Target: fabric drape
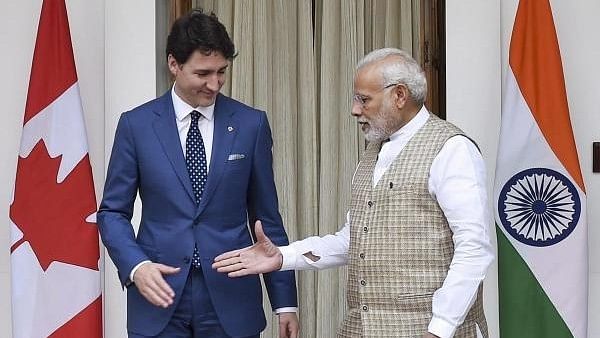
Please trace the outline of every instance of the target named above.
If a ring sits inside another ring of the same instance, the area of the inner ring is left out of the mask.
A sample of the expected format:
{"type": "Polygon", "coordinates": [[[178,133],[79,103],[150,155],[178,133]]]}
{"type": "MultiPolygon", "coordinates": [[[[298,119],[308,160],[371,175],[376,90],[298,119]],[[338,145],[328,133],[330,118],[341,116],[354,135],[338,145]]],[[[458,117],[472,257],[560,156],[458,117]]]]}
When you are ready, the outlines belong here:
{"type": "MultiPolygon", "coordinates": [[[[239,53],[232,64],[223,93],[248,104],[267,111],[273,135],[274,170],[282,217],[291,241],[314,235],[324,235],[336,232],[345,221],[350,199],[350,186],[353,173],[365,143],[354,119],[350,114],[354,71],[356,63],[363,55],[376,48],[394,47],[412,51],[418,58],[419,44],[419,0],[297,0],[194,0],[193,6],[215,13],[226,27],[239,53]]],[[[301,325],[301,338],[333,338],[345,311],[345,290],[346,268],[314,272],[308,271],[298,272],[299,314],[301,325]]],[[[279,337],[276,317],[272,316],[262,337],[269,338],[279,337]]],[[[265,312],[270,312],[270,305],[265,301],[265,312]]]]}

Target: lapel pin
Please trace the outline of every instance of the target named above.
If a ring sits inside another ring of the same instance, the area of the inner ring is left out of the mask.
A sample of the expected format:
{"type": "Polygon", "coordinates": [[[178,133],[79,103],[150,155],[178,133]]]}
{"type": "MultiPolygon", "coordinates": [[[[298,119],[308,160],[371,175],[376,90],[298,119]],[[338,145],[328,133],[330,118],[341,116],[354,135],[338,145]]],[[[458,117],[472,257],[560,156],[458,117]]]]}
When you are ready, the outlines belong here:
{"type": "Polygon", "coordinates": [[[235,129],[231,126],[228,126],[227,130],[230,132],[231,132],[235,129]]]}

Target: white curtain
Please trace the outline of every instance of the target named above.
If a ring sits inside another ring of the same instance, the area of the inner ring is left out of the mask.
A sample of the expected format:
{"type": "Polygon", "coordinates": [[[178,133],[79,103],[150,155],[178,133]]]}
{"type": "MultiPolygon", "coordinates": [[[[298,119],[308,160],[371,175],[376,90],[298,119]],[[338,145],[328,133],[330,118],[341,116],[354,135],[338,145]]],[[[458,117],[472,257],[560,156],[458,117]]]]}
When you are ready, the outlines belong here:
{"type": "MultiPolygon", "coordinates": [[[[267,111],[274,138],[274,167],[282,217],[291,241],[314,235],[323,235],[335,232],[343,225],[350,198],[350,184],[364,141],[350,113],[354,68],[356,63],[366,52],[386,46],[402,48],[419,56],[419,0],[296,0],[195,0],[192,5],[214,13],[227,28],[239,53],[234,62],[223,92],[248,104],[267,111]]],[[[300,308],[301,338],[333,338],[345,311],[345,290],[346,268],[315,272],[301,272],[297,273],[300,308]]],[[[278,338],[278,326],[272,325],[273,315],[262,337],[278,338]]],[[[265,306],[266,313],[270,313],[268,302],[265,306]]]]}

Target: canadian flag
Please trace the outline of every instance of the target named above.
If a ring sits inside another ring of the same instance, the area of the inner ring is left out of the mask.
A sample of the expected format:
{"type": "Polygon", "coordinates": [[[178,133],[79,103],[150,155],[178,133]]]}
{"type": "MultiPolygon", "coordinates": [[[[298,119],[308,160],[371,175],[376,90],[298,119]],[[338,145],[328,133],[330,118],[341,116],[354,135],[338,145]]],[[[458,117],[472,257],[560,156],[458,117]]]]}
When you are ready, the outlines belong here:
{"type": "Polygon", "coordinates": [[[13,338],[60,337],[102,338],[102,313],[98,231],[95,223],[96,203],[90,162],[88,153],[85,128],[70,35],[65,0],[44,0],[41,13],[32,65],[13,197],[10,209],[13,338]]]}

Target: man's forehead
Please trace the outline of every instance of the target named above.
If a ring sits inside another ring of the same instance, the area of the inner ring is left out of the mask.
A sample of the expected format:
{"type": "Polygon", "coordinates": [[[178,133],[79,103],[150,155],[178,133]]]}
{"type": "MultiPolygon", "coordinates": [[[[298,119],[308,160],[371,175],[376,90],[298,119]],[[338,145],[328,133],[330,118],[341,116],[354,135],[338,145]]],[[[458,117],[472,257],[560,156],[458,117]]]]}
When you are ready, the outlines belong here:
{"type": "Polygon", "coordinates": [[[360,68],[357,72],[355,76],[354,82],[355,86],[365,86],[380,85],[382,81],[382,74],[380,65],[373,64],[369,64],[360,68]]]}
{"type": "Polygon", "coordinates": [[[220,52],[214,51],[209,53],[205,53],[196,49],[189,57],[187,61],[192,63],[212,65],[222,65],[229,64],[229,60],[226,59],[220,52]]]}

